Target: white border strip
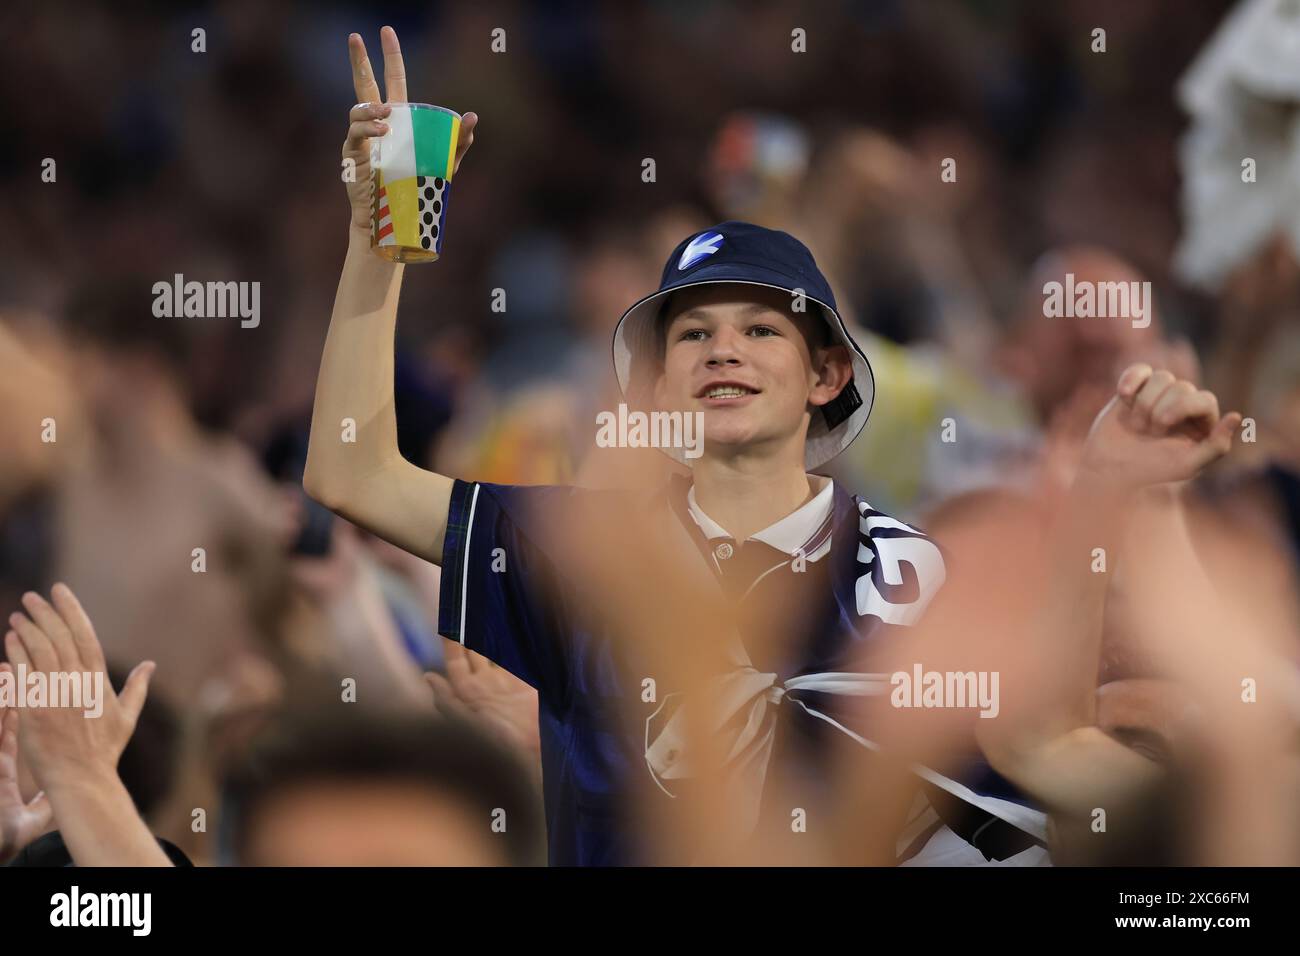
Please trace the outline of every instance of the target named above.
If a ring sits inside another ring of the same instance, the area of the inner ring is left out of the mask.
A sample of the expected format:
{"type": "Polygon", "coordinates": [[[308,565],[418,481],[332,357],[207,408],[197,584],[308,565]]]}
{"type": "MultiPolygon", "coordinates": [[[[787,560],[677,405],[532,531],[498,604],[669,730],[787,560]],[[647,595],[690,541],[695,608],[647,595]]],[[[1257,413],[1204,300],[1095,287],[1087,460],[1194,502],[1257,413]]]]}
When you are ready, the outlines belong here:
{"type": "MultiPolygon", "coordinates": [[[[1005,800],[978,794],[959,782],[950,779],[920,764],[914,764],[909,768],[912,772],[955,797],[982,810],[1046,843],[1047,839],[1046,827],[1047,815],[1043,812],[1005,800]]],[[[883,749],[877,744],[862,737],[825,714],[811,708],[796,698],[791,698],[811,715],[821,719],[842,731],[864,747],[879,752],[883,749]]]]}
{"type": "Polygon", "coordinates": [[[462,566],[462,606],[458,637],[460,645],[465,646],[465,625],[467,606],[467,596],[469,569],[469,556],[472,539],[472,529],[480,483],[475,482],[465,535],[465,542],[462,566]]]}

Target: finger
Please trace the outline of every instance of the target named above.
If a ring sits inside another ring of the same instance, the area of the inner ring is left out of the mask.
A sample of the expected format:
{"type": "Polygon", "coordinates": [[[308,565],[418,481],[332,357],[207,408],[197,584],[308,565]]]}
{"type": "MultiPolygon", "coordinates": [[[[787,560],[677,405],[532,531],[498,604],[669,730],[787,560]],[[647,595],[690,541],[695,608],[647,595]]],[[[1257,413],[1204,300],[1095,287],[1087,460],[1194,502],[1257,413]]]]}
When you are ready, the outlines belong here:
{"type": "Polygon", "coordinates": [[[445,680],[434,672],[424,672],[422,676],[431,693],[429,697],[429,702],[435,715],[441,713],[440,706],[448,691],[444,688],[445,680]]]}
{"type": "Polygon", "coordinates": [[[45,672],[52,672],[60,670],[57,652],[47,636],[25,615],[20,612],[14,612],[9,619],[10,626],[16,634],[18,641],[25,650],[31,668],[45,672]]]}
{"type": "Polygon", "coordinates": [[[1214,427],[1207,438],[1198,444],[1194,450],[1193,459],[1194,466],[1198,471],[1230,452],[1233,437],[1242,420],[1241,413],[1231,412],[1223,417],[1214,427]]]}
{"type": "Polygon", "coordinates": [[[349,123],[370,120],[381,120],[390,115],[393,107],[385,103],[366,102],[354,105],[349,112],[349,123]]]}
{"type": "Polygon", "coordinates": [[[1122,372],[1117,385],[1117,392],[1126,402],[1130,402],[1154,372],[1152,367],[1145,363],[1136,363],[1129,366],[1122,372]]]}
{"type": "Polygon", "coordinates": [[[364,42],[359,34],[353,33],[348,38],[349,50],[355,94],[359,103],[381,102],[382,98],[365,47],[364,42]]]}
{"type": "Polygon", "coordinates": [[[1193,431],[1200,437],[1207,436],[1219,419],[1216,401],[1211,393],[1198,391],[1189,381],[1177,381],[1165,390],[1152,408],[1151,419],[1154,426],[1164,431],[1179,430],[1193,431]]]}
{"type": "Polygon", "coordinates": [[[1243,420],[1242,414],[1234,411],[1224,415],[1211,432],[1209,441],[1213,443],[1225,454],[1231,449],[1232,440],[1243,420]]]}
{"type": "Polygon", "coordinates": [[[13,780],[17,775],[17,728],[18,714],[16,710],[11,713],[9,708],[0,709],[0,780],[13,780]]]}
{"type": "Polygon", "coordinates": [[[389,131],[389,125],[381,120],[356,121],[350,125],[345,145],[346,149],[353,152],[360,152],[368,138],[383,136],[389,131]]]}
{"type": "Polygon", "coordinates": [[[451,687],[444,676],[434,671],[424,672],[423,676],[426,682],[435,693],[435,697],[452,692],[451,687]]]}
{"type": "Polygon", "coordinates": [[[447,677],[459,695],[464,684],[469,681],[471,675],[469,659],[469,653],[461,644],[454,642],[447,642],[445,646],[444,663],[447,677]]]}
{"type": "Polygon", "coordinates": [[[444,705],[450,706],[455,699],[455,690],[443,675],[433,671],[423,673],[424,679],[433,692],[434,703],[440,707],[444,705]]]}
{"type": "Polygon", "coordinates": [[[453,167],[453,176],[454,176],[464,156],[474,141],[474,131],[478,122],[478,115],[473,112],[468,112],[462,115],[453,167]]]}
{"type": "Polygon", "coordinates": [[[17,756],[17,723],[18,715],[16,709],[12,713],[6,708],[0,711],[0,758],[7,758],[16,762],[17,756]]]}
{"type": "Polygon", "coordinates": [[[1151,414],[1154,407],[1166,390],[1174,384],[1176,378],[1166,370],[1159,370],[1151,374],[1135,395],[1131,408],[1133,416],[1133,422],[1139,430],[1148,430],[1151,426],[1151,414]]]}
{"type": "Polygon", "coordinates": [[[44,598],[35,592],[25,592],[21,600],[31,619],[47,638],[55,651],[62,669],[70,672],[78,669],[78,655],[75,648],[69,626],[56,609],[44,598]]]}
{"type": "Polygon", "coordinates": [[[150,679],[156,667],[155,663],[151,661],[145,661],[135,667],[131,672],[118,699],[122,706],[125,713],[133,726],[144,705],[147,695],[150,679]]]}
{"type": "Polygon", "coordinates": [[[6,633],[5,640],[5,653],[10,662],[27,669],[31,668],[32,662],[26,649],[18,635],[13,629],[6,633]]]}
{"type": "Polygon", "coordinates": [[[55,608],[67,624],[71,634],[73,646],[78,659],[75,669],[102,672],[106,667],[101,645],[96,636],[93,625],[79,600],[66,584],[56,583],[51,593],[55,608]]]}
{"type": "Polygon", "coordinates": [[[349,128],[346,145],[349,149],[358,150],[368,136],[382,135],[388,131],[388,124],[384,121],[392,112],[391,106],[381,103],[359,103],[349,110],[349,128]]]}
{"type": "Polygon", "coordinates": [[[407,102],[407,87],[403,60],[397,36],[392,26],[386,26],[381,29],[381,46],[383,53],[385,68],[385,98],[387,102],[407,102]]]}
{"type": "Polygon", "coordinates": [[[1197,389],[1192,384],[1192,393],[1182,408],[1177,428],[1181,432],[1199,441],[1210,437],[1221,420],[1218,398],[1209,390],[1197,389]]]}
{"type": "Polygon", "coordinates": [[[451,683],[442,675],[435,672],[426,672],[425,677],[426,681],[433,690],[435,707],[442,716],[451,716],[464,715],[469,712],[464,703],[459,697],[451,683]]]}

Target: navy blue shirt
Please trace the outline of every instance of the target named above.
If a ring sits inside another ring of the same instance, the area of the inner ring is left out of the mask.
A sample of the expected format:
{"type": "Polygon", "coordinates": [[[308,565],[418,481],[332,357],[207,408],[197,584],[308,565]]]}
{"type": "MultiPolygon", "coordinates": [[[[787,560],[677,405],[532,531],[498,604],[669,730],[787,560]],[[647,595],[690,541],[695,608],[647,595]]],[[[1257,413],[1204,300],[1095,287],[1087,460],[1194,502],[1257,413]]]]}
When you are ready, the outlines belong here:
{"type": "MultiPolygon", "coordinates": [[[[556,515],[570,508],[617,504],[621,493],[552,486],[514,486],[456,481],[452,492],[443,554],[439,632],[494,661],[538,690],[543,782],[550,862],[559,865],[625,865],[645,859],[627,811],[638,800],[653,795],[653,776],[647,771],[645,727],[628,726],[626,712],[641,699],[640,671],[626,660],[627,647],[612,639],[586,612],[593,602],[553,542],[556,515]]],[[[782,681],[798,675],[856,670],[864,641],[878,640],[894,626],[914,623],[944,577],[941,553],[920,531],[876,511],[835,486],[831,550],[799,587],[819,591],[792,660],[765,665],[779,668],[782,681]]],[[[686,512],[687,478],[674,478],[663,499],[667,520],[679,521],[706,554],[710,545],[686,512]]],[[[799,708],[789,707],[783,720],[801,724],[779,739],[805,741],[838,733],[799,708]]],[[[808,691],[800,696],[809,707],[831,715],[838,707],[831,695],[808,691]]],[[[635,542],[629,542],[628,558],[635,561],[635,542]]]]}

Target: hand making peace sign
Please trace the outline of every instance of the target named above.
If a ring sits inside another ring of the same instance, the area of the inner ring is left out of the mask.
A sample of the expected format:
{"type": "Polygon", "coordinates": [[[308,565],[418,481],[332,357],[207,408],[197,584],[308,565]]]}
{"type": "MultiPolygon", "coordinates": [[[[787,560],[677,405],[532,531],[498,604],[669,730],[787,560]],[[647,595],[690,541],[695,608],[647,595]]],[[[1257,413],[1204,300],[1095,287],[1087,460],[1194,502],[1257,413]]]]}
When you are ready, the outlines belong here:
{"type": "MultiPolygon", "coordinates": [[[[357,103],[349,113],[350,126],[342,151],[343,158],[352,160],[355,165],[355,179],[346,185],[352,210],[352,226],[369,232],[371,224],[370,169],[370,137],[384,135],[389,127],[383,120],[392,111],[387,104],[407,102],[406,72],[398,39],[394,29],[386,25],[381,31],[381,44],[384,60],[384,81],[387,93],[386,99],[381,93],[363,41],[359,34],[351,34],[348,41],[354,87],[357,103]]],[[[477,113],[469,112],[462,115],[453,168],[453,176],[474,139],[474,130],[478,121],[477,113]]]]}

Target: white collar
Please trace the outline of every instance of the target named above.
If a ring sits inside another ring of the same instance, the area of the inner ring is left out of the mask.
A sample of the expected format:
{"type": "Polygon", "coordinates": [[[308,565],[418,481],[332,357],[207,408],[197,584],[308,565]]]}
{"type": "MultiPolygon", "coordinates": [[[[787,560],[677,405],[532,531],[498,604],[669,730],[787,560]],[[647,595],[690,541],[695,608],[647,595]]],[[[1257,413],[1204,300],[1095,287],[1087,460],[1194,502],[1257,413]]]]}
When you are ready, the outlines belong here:
{"type": "MultiPolygon", "coordinates": [[[[809,482],[815,489],[822,482],[822,487],[810,501],[766,528],[750,536],[749,540],[760,541],[788,555],[803,551],[807,560],[815,561],[830,550],[830,525],[833,506],[833,480],[827,477],[808,475],[809,482]]],[[[687,498],[689,513],[708,539],[735,538],[704,512],[697,504],[693,484],[687,498]]]]}

